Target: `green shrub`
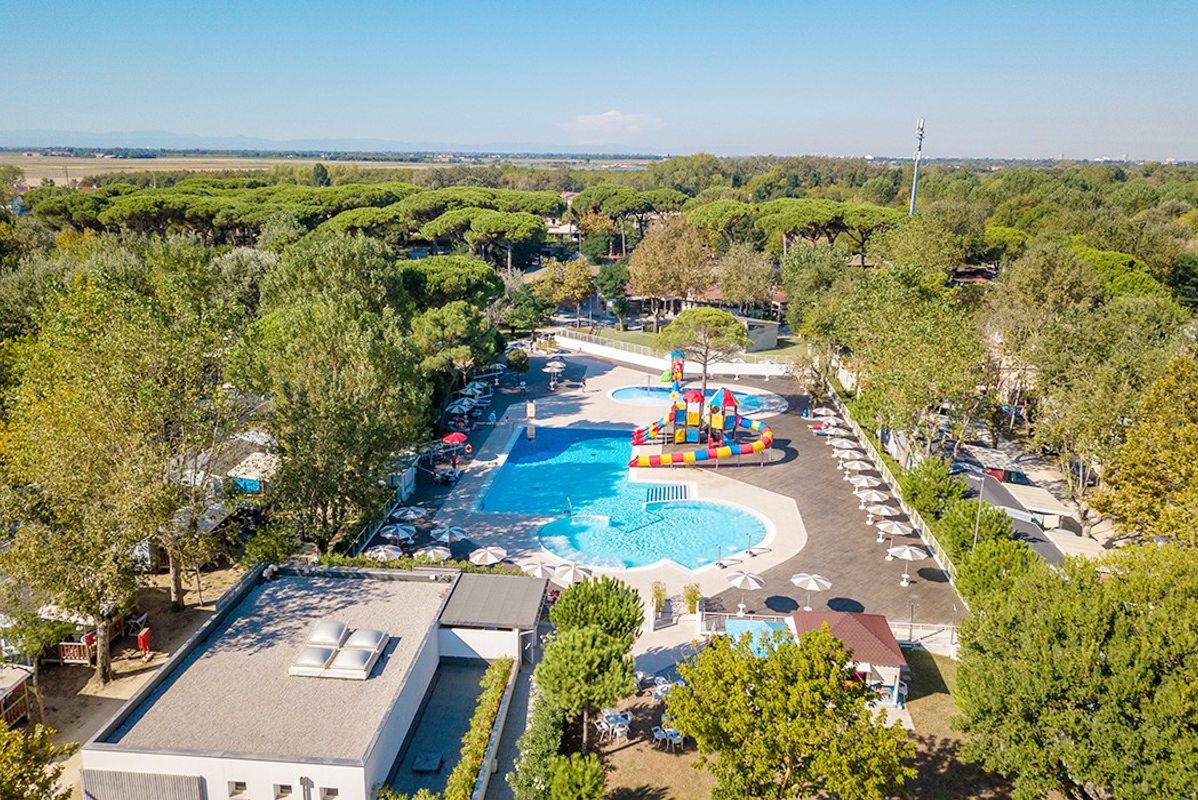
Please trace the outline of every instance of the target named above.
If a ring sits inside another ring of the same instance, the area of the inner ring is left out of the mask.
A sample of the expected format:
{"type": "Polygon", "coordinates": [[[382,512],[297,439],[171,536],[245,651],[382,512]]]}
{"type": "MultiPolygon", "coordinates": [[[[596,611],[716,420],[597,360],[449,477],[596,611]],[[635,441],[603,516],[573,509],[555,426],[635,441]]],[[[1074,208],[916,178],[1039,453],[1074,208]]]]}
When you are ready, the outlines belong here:
{"type": "Polygon", "coordinates": [[[913,468],[909,470],[899,479],[905,500],[930,521],[939,518],[953,502],[963,498],[968,488],[964,482],[951,474],[949,462],[940,457],[934,456],[925,459],[913,468]]]}
{"type": "Polygon", "coordinates": [[[512,350],[508,353],[506,358],[508,367],[512,370],[518,372],[527,372],[529,365],[529,356],[524,350],[516,348],[512,350]]]}
{"type": "Polygon", "coordinates": [[[457,570],[464,573],[489,573],[519,575],[525,574],[520,568],[514,565],[500,563],[492,566],[480,566],[468,561],[457,561],[453,560],[439,561],[419,556],[406,556],[390,561],[377,561],[361,555],[353,556],[338,554],[329,554],[320,559],[320,566],[333,567],[383,569],[391,569],[408,571],[416,567],[433,567],[457,570]]]}
{"type": "Polygon", "coordinates": [[[975,498],[954,501],[934,526],[935,536],[954,562],[972,549],[976,530],[978,543],[996,541],[1011,540],[1013,532],[1010,516],[1002,510],[975,498]]]}
{"type": "Polygon", "coordinates": [[[605,796],[604,774],[602,766],[597,756],[593,754],[585,756],[575,753],[568,756],[559,756],[554,758],[551,765],[551,774],[549,800],[604,800],[605,796]]]}
{"type": "Polygon", "coordinates": [[[463,736],[456,766],[450,774],[443,795],[445,800],[470,800],[478,774],[484,763],[486,752],[512,668],[513,659],[503,658],[491,662],[480,681],[482,689],[467,733],[463,736]]]}
{"type": "Polygon", "coordinates": [[[683,602],[688,614],[693,614],[697,613],[699,602],[702,596],[700,586],[695,583],[691,583],[684,586],[682,594],[683,602]]]}
{"type": "Polygon", "coordinates": [[[542,800],[549,792],[551,761],[560,753],[565,721],[563,712],[538,694],[534,700],[531,715],[526,729],[517,742],[519,756],[515,763],[515,772],[507,774],[506,779],[513,791],[515,800],[542,800]]]}
{"type": "Polygon", "coordinates": [[[654,581],[651,585],[652,602],[654,614],[659,614],[664,609],[666,601],[666,588],[664,583],[660,581],[654,581]]]}
{"type": "Polygon", "coordinates": [[[1010,539],[997,539],[983,540],[979,537],[978,545],[956,561],[958,567],[955,586],[971,607],[978,608],[990,594],[996,591],[1008,591],[1011,583],[1016,577],[1029,570],[1037,561],[1036,555],[1028,545],[1021,541],[1010,539]]]}
{"type": "Polygon", "coordinates": [[[550,619],[559,632],[593,626],[630,648],[644,623],[643,603],[637,591],[620,580],[607,576],[594,577],[574,584],[562,592],[550,611],[550,619]]]}

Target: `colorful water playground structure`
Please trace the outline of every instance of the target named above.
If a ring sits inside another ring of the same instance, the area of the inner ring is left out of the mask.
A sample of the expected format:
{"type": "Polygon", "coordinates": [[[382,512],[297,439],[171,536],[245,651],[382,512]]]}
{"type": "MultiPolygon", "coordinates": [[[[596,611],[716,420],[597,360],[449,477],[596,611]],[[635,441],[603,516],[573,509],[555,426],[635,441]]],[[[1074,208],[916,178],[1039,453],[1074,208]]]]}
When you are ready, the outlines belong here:
{"type": "Polygon", "coordinates": [[[650,467],[697,463],[759,453],[772,446],[774,437],[771,429],[760,421],[751,419],[738,413],[738,403],[733,393],[726,388],[718,389],[708,403],[701,390],[691,389],[683,392],[680,385],[682,374],[680,359],[674,354],[675,365],[671,370],[674,381],[674,390],[670,396],[670,411],[660,419],[633,431],[632,445],[645,445],[662,438],[675,444],[706,444],[702,447],[670,453],[634,456],[628,463],[629,467],[650,467]],[[737,444],[734,435],[739,427],[757,435],[754,441],[737,444]]]}

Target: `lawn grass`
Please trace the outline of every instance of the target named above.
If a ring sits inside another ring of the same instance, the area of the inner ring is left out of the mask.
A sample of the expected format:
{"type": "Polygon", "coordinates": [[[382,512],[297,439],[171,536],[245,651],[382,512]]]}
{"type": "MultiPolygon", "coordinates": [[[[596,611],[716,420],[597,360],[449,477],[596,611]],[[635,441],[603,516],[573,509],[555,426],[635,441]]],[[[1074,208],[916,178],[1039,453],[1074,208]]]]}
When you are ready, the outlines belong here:
{"type": "MultiPolygon", "coordinates": [[[[808,345],[797,337],[782,336],[778,337],[778,347],[773,349],[753,352],[753,356],[784,360],[806,356],[808,349],[808,345]]],[[[601,328],[597,333],[602,337],[655,349],[659,349],[655,343],[656,335],[650,331],[640,330],[619,331],[613,328],[601,328]]]]}
{"type": "Polygon", "coordinates": [[[613,328],[601,328],[598,332],[601,337],[638,345],[654,349],[657,349],[655,342],[656,335],[650,331],[619,331],[613,328]]]}
{"type": "Polygon", "coordinates": [[[953,730],[952,722],[959,715],[953,696],[956,686],[957,661],[913,647],[904,651],[910,670],[907,706],[915,726],[917,779],[909,787],[911,797],[923,800],[947,800],[959,798],[1005,798],[1010,796],[1010,787],[1001,778],[988,774],[977,766],[961,760],[958,753],[962,740],[960,734],[953,730]]]}

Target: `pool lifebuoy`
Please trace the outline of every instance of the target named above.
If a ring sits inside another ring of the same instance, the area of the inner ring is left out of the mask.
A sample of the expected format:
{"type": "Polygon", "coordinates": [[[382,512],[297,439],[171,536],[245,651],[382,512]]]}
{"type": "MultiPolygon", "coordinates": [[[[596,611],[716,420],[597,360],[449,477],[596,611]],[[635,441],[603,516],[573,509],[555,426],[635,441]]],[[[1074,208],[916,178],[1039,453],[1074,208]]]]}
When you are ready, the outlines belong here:
{"type": "Polygon", "coordinates": [[[473,448],[470,444],[466,444],[464,448],[464,452],[468,455],[472,454],[473,452],[473,448]]]}

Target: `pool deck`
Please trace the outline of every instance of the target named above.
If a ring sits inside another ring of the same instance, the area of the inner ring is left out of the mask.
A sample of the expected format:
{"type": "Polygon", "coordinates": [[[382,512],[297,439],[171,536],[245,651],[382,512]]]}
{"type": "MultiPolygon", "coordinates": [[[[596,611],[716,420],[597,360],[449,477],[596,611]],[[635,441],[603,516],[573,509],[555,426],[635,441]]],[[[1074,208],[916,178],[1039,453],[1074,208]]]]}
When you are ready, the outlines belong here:
{"type": "MultiPolygon", "coordinates": [[[[830,591],[812,595],[812,607],[883,614],[895,622],[954,624],[964,611],[960,599],[931,559],[911,564],[912,585],[900,588],[899,581],[905,562],[883,560],[889,543],[879,543],[848,483],[843,480],[829,446],[813,434],[801,412],[808,401],[790,378],[768,380],[743,378],[732,383],[713,378],[709,384],[772,391],[787,400],[788,410],[767,417],[775,436],[775,462],[767,464],[634,469],[634,481],[693,482],[699,499],[722,500],[748,506],[772,521],[771,551],[730,567],[762,574],[766,587],[743,596],[751,614],[785,614],[801,606],[807,594],[789,584],[791,574],[815,571],[833,582],[830,591]]],[[[512,442],[526,430],[526,425],[599,428],[643,425],[665,413],[649,407],[620,403],[607,396],[613,388],[658,380],[658,374],[572,353],[565,357],[564,385],[548,394],[542,367],[547,358],[534,355],[528,376],[528,395],[498,394],[492,407],[500,418],[493,430],[470,434],[476,450],[457,486],[450,489],[422,485],[417,500],[437,509],[432,523],[463,525],[471,540],[453,545],[456,556],[483,544],[503,546],[516,564],[532,561],[563,562],[535,544],[534,531],[554,517],[492,514],[476,510],[475,501],[503,463],[512,442]],[[536,400],[535,420],[526,419],[525,399],[536,400]],[[578,384],[585,374],[586,391],[578,384]]],[[[728,586],[725,570],[711,565],[694,572],[670,563],[628,570],[596,569],[595,573],[616,575],[647,594],[653,581],[664,581],[669,595],[678,595],[686,583],[698,583],[711,611],[735,611],[743,593],[728,586]]],[[[693,638],[694,626],[678,624],[677,629],[644,633],[636,651],[666,655],[675,645],[693,638]]]]}
{"type": "MultiPolygon", "coordinates": [[[[437,512],[434,522],[464,526],[474,543],[502,546],[516,564],[537,561],[559,564],[568,562],[536,544],[536,530],[560,516],[489,513],[476,507],[516,439],[527,434],[527,426],[562,428],[617,428],[622,430],[651,421],[664,413],[648,407],[621,403],[608,398],[609,389],[644,381],[644,373],[588,358],[569,356],[570,369],[579,373],[587,369],[587,392],[577,388],[576,379],[565,390],[536,400],[536,419],[527,421],[523,404],[512,404],[498,421],[495,430],[477,450],[468,470],[437,512]]],[[[791,497],[730,477],[746,470],[768,470],[775,465],[728,468],[674,468],[631,469],[630,480],[642,483],[691,483],[691,499],[723,501],[750,508],[766,520],[767,534],[761,545],[770,551],[745,560],[746,567],[758,572],[787,563],[803,549],[807,536],[795,502],[791,497]]],[[[705,596],[713,596],[727,587],[726,572],[714,565],[691,571],[667,560],[648,566],[632,568],[594,568],[594,573],[618,576],[648,597],[652,582],[663,581],[669,594],[678,595],[686,583],[698,583],[705,596]]]]}

